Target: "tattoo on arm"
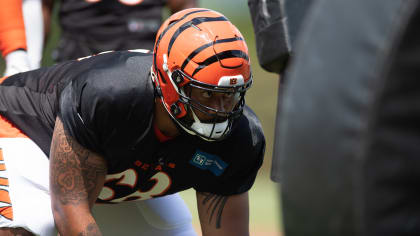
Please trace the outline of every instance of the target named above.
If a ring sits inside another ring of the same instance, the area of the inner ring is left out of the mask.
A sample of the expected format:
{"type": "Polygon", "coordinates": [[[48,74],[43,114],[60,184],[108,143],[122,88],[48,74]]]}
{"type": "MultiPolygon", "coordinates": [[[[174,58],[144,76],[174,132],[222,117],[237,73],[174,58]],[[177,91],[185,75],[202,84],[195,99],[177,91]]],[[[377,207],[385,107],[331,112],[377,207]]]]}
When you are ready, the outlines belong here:
{"type": "Polygon", "coordinates": [[[92,223],[88,225],[84,231],[79,233],[78,236],[85,236],[90,235],[88,236],[95,235],[101,235],[101,233],[97,225],[92,223]]]}
{"type": "Polygon", "coordinates": [[[204,197],[203,201],[202,199],[202,204],[205,205],[207,204],[207,213],[210,213],[209,222],[210,224],[213,220],[213,216],[217,215],[216,216],[216,219],[215,224],[216,228],[221,228],[221,222],[222,214],[223,210],[228,198],[228,196],[222,196],[214,194],[208,193],[202,193],[204,197]]]}
{"type": "Polygon", "coordinates": [[[53,140],[51,148],[51,161],[50,159],[52,180],[51,188],[53,192],[59,193],[59,199],[62,204],[72,204],[77,205],[81,201],[88,200],[89,195],[95,190],[97,180],[99,176],[106,174],[106,167],[94,157],[94,153],[83,147],[72,138],[66,135],[61,122],[57,122],[57,126],[53,136],[53,140]]]}

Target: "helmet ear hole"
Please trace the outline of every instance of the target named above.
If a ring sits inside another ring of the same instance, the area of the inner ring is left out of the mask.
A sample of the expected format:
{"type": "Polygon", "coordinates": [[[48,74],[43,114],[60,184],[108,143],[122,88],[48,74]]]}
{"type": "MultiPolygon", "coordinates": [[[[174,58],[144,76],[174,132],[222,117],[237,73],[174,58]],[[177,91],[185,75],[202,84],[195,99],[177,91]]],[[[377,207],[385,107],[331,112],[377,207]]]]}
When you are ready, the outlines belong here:
{"type": "Polygon", "coordinates": [[[181,112],[181,111],[180,107],[176,104],[172,104],[170,108],[172,114],[175,116],[179,115],[181,112]]]}
{"type": "Polygon", "coordinates": [[[172,79],[177,85],[181,84],[184,80],[184,78],[182,74],[177,70],[173,72],[172,75],[172,79]]]}
{"type": "Polygon", "coordinates": [[[162,97],[162,91],[160,87],[158,86],[154,87],[157,88],[155,90],[157,95],[160,97],[162,97]]]}

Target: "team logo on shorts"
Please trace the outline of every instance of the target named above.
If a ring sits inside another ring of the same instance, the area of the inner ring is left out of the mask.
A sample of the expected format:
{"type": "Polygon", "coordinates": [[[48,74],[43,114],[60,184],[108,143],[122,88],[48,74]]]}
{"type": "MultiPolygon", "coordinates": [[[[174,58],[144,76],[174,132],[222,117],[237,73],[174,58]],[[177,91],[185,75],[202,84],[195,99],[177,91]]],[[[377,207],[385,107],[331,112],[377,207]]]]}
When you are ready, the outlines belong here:
{"type": "Polygon", "coordinates": [[[225,162],[219,157],[215,155],[211,154],[198,150],[197,150],[193,157],[189,162],[191,164],[196,167],[203,170],[207,170],[211,171],[214,175],[219,176],[222,174],[228,165],[226,162],[225,162]]]}

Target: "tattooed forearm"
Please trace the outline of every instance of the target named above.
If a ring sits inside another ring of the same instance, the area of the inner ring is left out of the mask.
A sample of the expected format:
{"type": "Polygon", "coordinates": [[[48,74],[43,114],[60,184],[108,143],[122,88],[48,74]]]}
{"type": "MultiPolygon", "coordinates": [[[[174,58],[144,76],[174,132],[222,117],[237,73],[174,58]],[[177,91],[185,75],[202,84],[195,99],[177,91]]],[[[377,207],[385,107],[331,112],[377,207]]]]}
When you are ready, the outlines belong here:
{"type": "Polygon", "coordinates": [[[79,233],[78,236],[85,236],[90,235],[88,236],[102,235],[97,225],[97,224],[92,223],[88,225],[84,231],[79,233]]]}
{"type": "Polygon", "coordinates": [[[57,122],[53,137],[53,141],[51,147],[50,167],[51,183],[51,189],[54,193],[58,193],[59,199],[62,204],[77,204],[83,200],[87,200],[89,196],[96,187],[98,177],[106,174],[106,166],[103,165],[102,161],[95,158],[94,154],[77,143],[74,139],[69,136],[66,136],[61,122],[57,122]]]}
{"type": "Polygon", "coordinates": [[[204,197],[202,201],[202,204],[207,206],[207,213],[211,214],[210,215],[209,220],[210,225],[213,220],[213,216],[216,216],[215,224],[216,228],[220,228],[221,226],[221,222],[222,214],[223,210],[228,198],[227,196],[223,196],[207,193],[202,193],[204,197]]]}

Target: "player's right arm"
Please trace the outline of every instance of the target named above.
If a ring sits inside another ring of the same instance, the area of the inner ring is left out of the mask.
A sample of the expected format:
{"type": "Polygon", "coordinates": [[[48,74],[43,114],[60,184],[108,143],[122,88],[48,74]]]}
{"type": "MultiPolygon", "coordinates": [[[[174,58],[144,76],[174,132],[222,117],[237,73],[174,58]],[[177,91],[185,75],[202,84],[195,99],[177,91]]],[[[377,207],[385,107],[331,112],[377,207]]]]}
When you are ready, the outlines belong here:
{"type": "Polygon", "coordinates": [[[50,185],[52,206],[53,214],[56,226],[61,236],[70,235],[102,235],[91,213],[91,209],[103,186],[107,170],[107,166],[104,158],[97,154],[83,147],[73,138],[66,133],[63,127],[61,120],[57,118],[52,140],[50,156],[50,185]]]}
{"type": "Polygon", "coordinates": [[[224,196],[210,193],[196,192],[197,200],[197,207],[203,236],[228,236],[232,235],[243,236],[249,236],[249,205],[248,192],[228,196],[224,196]]]}

